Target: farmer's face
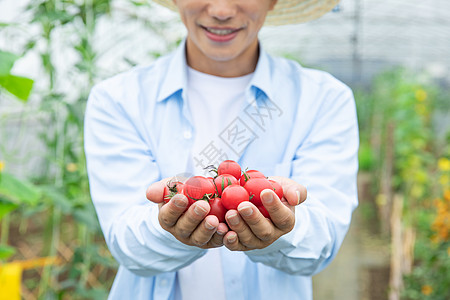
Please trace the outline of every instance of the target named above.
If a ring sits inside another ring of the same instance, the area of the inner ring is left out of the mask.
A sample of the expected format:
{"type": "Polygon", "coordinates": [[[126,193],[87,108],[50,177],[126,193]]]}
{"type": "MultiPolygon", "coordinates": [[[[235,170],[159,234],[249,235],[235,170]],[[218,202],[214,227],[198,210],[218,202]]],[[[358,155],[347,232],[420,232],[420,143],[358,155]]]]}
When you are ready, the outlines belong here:
{"type": "Polygon", "coordinates": [[[212,63],[219,62],[230,62],[248,57],[249,58],[257,54],[258,48],[258,41],[257,36],[259,31],[263,25],[267,14],[276,5],[276,0],[173,0],[177,6],[182,20],[188,31],[187,41],[188,61],[190,65],[197,60],[206,60],[212,63]]]}

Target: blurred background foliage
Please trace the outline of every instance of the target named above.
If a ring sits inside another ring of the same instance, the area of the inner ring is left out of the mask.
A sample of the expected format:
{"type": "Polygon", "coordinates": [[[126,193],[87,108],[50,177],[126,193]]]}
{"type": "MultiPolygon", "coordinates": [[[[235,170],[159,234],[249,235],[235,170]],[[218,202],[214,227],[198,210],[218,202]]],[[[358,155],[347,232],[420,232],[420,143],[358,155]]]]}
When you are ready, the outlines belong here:
{"type": "MultiPolygon", "coordinates": [[[[149,1],[129,0],[35,0],[23,4],[19,19],[0,23],[0,57],[0,223],[0,270],[11,262],[28,260],[43,257],[58,257],[58,263],[43,267],[23,270],[21,297],[25,299],[105,299],[111,286],[117,267],[104,242],[90,197],[83,148],[83,115],[89,91],[96,82],[139,64],[148,63],[175,48],[185,33],[173,14],[166,14],[149,1]],[[113,30],[125,23],[133,23],[132,31],[143,32],[137,43],[125,47],[130,33],[117,31],[105,37],[102,33],[113,30]],[[31,62],[36,72],[22,67],[20,75],[15,72],[20,61],[31,62]]],[[[370,231],[370,239],[376,238],[389,245],[389,285],[383,286],[385,299],[450,299],[450,135],[448,118],[450,102],[448,81],[438,80],[425,71],[393,64],[365,80],[346,81],[354,90],[358,113],[361,145],[359,153],[360,179],[366,185],[359,209],[359,225],[370,231]]],[[[281,49],[283,56],[299,60],[303,64],[326,68],[281,49]]],[[[273,31],[269,30],[262,42],[270,48],[273,31]]],[[[336,7],[336,13],[343,9],[336,7]]]]}

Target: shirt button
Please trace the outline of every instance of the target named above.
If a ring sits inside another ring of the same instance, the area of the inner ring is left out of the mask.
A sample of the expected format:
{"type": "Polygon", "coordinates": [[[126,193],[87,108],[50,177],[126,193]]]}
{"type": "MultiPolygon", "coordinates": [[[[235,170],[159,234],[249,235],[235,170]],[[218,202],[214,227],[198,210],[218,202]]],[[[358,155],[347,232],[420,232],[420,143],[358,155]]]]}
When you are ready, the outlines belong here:
{"type": "Polygon", "coordinates": [[[189,130],[185,131],[184,132],[184,137],[185,139],[189,139],[193,136],[192,135],[191,131],[187,131],[189,130]]]}
{"type": "Polygon", "coordinates": [[[160,284],[162,287],[166,287],[168,283],[168,280],[167,279],[163,279],[160,281],[160,284]]]}

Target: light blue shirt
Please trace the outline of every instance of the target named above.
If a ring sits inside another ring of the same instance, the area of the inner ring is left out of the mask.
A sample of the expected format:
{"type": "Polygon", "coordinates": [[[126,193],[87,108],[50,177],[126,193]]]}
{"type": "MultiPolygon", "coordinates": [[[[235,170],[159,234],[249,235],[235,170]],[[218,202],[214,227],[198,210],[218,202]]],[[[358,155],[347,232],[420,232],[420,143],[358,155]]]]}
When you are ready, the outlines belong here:
{"type": "MultiPolygon", "coordinates": [[[[355,105],[351,89],[325,72],[304,68],[292,61],[273,57],[261,50],[256,69],[245,93],[246,101],[239,114],[231,124],[224,124],[224,130],[220,137],[228,148],[223,151],[243,166],[261,171],[267,176],[275,175],[288,177],[307,187],[308,199],[295,209],[296,223],[294,229],[264,249],[241,252],[231,252],[222,246],[221,253],[226,299],[235,300],[312,299],[312,276],[326,267],[337,253],[350,224],[352,212],[357,206],[356,176],[357,170],[358,130],[355,105]]],[[[138,67],[97,84],[92,90],[87,105],[85,124],[85,148],[92,199],[109,249],[120,265],[109,299],[174,299],[177,281],[176,271],[206,254],[206,250],[183,244],[162,228],[158,221],[158,206],[148,201],[145,195],[146,188],[155,181],[181,173],[192,171],[192,159],[189,154],[195,135],[189,110],[185,104],[187,77],[184,41],[175,52],[159,59],[149,66],[138,67]]],[[[205,157],[198,157],[197,163],[209,163],[213,156],[218,159],[218,148],[205,149],[205,157]]]]}

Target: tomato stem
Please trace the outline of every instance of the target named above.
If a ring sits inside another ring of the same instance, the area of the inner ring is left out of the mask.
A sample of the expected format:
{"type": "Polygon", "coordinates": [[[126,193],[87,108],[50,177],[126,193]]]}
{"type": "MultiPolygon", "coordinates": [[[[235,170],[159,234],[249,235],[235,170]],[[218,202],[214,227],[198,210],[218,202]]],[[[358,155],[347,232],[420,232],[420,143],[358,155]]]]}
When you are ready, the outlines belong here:
{"type": "Polygon", "coordinates": [[[218,175],[218,168],[213,165],[209,165],[205,167],[204,168],[204,169],[209,171],[210,172],[214,172],[215,174],[214,178],[216,178],[218,175]]]}

